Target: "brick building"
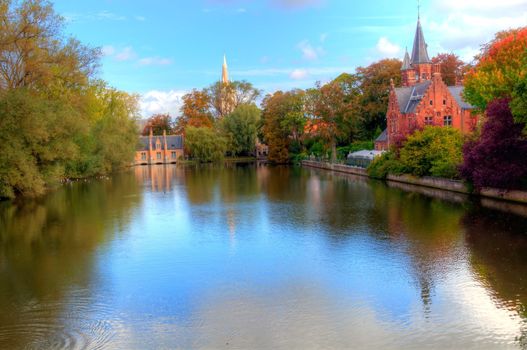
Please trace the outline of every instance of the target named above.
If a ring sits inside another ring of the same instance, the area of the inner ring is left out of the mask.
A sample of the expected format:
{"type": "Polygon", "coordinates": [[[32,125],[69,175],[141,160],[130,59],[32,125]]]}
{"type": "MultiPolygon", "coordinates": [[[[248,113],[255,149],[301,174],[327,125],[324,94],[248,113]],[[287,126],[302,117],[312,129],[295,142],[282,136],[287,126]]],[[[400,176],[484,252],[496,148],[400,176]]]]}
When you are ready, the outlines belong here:
{"type": "Polygon", "coordinates": [[[165,130],[162,136],[153,136],[152,130],[150,130],[150,136],[141,136],[139,144],[137,148],[134,163],[136,165],[161,164],[167,164],[176,163],[184,154],[183,135],[166,135],[165,130]]]}
{"type": "Polygon", "coordinates": [[[402,87],[395,87],[393,83],[391,84],[387,117],[387,128],[375,142],[375,150],[386,150],[399,140],[403,139],[414,131],[429,125],[451,127],[458,129],[465,133],[473,131],[479,118],[472,113],[473,107],[463,100],[463,85],[447,86],[442,79],[440,65],[432,63],[428,55],[426,43],[419,18],[418,20],[411,57],[406,51],[401,71],[402,79],[402,87]]]}

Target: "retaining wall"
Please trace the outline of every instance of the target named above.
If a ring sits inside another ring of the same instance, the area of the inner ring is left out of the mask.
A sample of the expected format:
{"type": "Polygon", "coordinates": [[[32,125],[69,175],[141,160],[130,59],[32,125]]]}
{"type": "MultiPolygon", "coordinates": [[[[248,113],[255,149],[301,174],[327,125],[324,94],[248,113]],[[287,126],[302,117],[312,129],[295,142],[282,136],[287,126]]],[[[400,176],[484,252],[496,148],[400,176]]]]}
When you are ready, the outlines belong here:
{"type": "MultiPolygon", "coordinates": [[[[424,177],[420,178],[409,175],[388,175],[387,182],[395,182],[409,184],[419,186],[472,195],[479,195],[483,197],[509,201],[527,204],[527,192],[523,191],[506,191],[489,188],[482,189],[479,193],[472,193],[467,185],[461,181],[430,177],[424,177]]],[[[366,169],[353,167],[347,165],[305,160],[301,162],[303,166],[328,170],[356,175],[369,177],[366,169]]]]}

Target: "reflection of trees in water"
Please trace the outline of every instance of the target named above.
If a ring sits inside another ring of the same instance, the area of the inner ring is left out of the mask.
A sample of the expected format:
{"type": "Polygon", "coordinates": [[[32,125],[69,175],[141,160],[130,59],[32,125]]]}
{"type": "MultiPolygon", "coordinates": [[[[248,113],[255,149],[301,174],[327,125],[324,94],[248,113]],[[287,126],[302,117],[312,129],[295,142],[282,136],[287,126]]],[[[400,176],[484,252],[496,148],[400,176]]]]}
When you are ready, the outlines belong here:
{"type": "Polygon", "coordinates": [[[523,332],[523,346],[527,349],[527,218],[476,207],[464,215],[462,222],[465,232],[465,240],[470,250],[470,262],[476,276],[482,279],[485,285],[489,286],[494,296],[494,300],[500,307],[516,311],[526,322],[523,332]]]}
{"type": "Polygon", "coordinates": [[[125,228],[141,200],[139,188],[133,175],[129,173],[114,176],[110,179],[74,183],[49,194],[43,198],[35,200],[26,200],[17,204],[3,203],[0,207],[0,311],[0,331],[3,327],[5,332],[0,332],[0,348],[16,348],[34,341],[49,338],[50,334],[40,333],[45,331],[37,327],[52,327],[67,310],[63,309],[70,304],[66,299],[72,290],[89,289],[88,285],[93,282],[94,252],[115,233],[125,228]],[[34,324],[34,331],[27,330],[30,326],[34,324]]]}

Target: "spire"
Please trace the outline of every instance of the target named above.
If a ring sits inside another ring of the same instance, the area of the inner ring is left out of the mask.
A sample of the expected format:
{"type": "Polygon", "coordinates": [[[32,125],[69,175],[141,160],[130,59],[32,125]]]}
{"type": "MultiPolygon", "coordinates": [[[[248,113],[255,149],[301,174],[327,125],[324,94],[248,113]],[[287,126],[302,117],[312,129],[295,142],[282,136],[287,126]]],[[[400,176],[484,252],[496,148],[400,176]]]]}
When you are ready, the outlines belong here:
{"type": "Polygon", "coordinates": [[[406,50],[402,66],[401,70],[403,71],[411,69],[411,62],[409,54],[407,48],[406,49],[406,50]]]}
{"type": "Polygon", "coordinates": [[[419,18],[417,23],[417,27],[415,35],[412,54],[411,59],[411,64],[416,64],[429,63],[431,62],[429,58],[427,50],[427,45],[424,36],[419,18]]]}
{"type": "Polygon", "coordinates": [[[222,69],[222,83],[224,84],[228,84],[229,82],[228,72],[228,68],[225,54],[224,57],[224,61],[222,69]]]}

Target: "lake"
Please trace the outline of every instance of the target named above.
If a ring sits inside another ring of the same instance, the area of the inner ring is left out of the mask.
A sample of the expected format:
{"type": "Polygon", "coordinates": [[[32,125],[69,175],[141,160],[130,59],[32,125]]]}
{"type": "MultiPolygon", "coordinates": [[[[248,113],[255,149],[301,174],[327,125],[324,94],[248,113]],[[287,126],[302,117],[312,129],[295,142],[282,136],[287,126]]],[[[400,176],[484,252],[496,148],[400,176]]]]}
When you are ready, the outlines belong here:
{"type": "Polygon", "coordinates": [[[471,200],[462,196],[433,190],[390,187],[385,183],[317,170],[256,165],[189,167],[165,166],[137,167],[111,177],[67,184],[41,199],[0,203],[0,349],[179,349],[309,349],[313,348],[369,349],[527,349],[527,227],[526,208],[498,202],[471,200]]]}

